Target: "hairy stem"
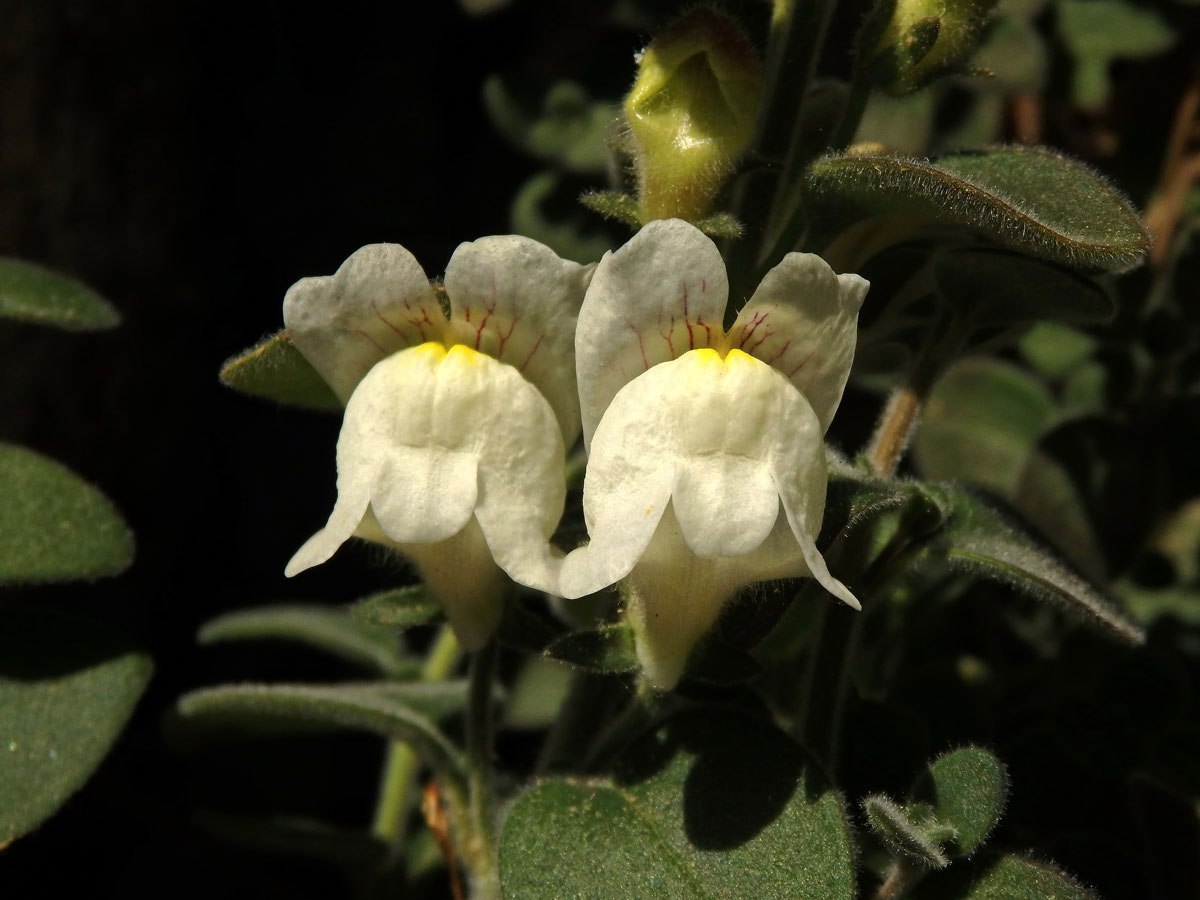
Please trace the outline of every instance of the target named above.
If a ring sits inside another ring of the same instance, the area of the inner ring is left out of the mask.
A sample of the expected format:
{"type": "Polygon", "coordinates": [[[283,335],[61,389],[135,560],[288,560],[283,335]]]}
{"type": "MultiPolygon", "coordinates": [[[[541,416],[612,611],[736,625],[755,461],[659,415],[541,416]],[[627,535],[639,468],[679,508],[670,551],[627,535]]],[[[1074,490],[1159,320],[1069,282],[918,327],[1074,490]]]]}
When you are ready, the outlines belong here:
{"type": "Polygon", "coordinates": [[[469,667],[469,687],[466,732],[467,755],[469,774],[469,818],[471,833],[465,855],[471,862],[475,888],[473,896],[481,898],[499,897],[498,864],[496,850],[493,785],[493,734],[492,693],[498,658],[498,645],[494,637],[484,648],[471,656],[469,667]]]}
{"type": "MultiPolygon", "coordinates": [[[[405,821],[411,802],[412,789],[419,767],[419,758],[408,744],[398,741],[389,743],[372,829],[373,834],[387,842],[397,845],[403,837],[405,821]]],[[[459,658],[459,646],[453,631],[444,625],[434,640],[424,663],[420,677],[423,682],[436,682],[444,680],[451,674],[459,658]]]]}

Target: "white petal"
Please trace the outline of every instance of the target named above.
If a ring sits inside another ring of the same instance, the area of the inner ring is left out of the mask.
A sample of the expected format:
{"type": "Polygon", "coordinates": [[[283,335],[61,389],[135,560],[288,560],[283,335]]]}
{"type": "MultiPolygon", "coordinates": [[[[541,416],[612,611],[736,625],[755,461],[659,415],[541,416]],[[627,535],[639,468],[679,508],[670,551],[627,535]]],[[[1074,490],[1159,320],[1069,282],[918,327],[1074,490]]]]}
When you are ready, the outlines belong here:
{"type": "Polygon", "coordinates": [[[304,278],[292,286],[285,297],[283,312],[285,326],[294,344],[345,403],[359,382],[375,364],[396,351],[433,340],[441,340],[446,322],[427,278],[417,261],[404,247],[394,244],[373,244],[357,249],[332,276],[304,278]]]}
{"type": "Polygon", "coordinates": [[[445,609],[451,625],[463,649],[470,653],[484,647],[498,625],[511,584],[494,561],[478,522],[472,517],[461,532],[446,540],[435,543],[403,544],[398,548],[415,562],[422,578],[445,609]]]}
{"type": "MultiPolygon", "coordinates": [[[[376,365],[361,382],[347,405],[337,452],[339,497],[345,484],[356,484],[368,479],[372,509],[379,525],[390,540],[399,543],[429,543],[446,540],[461,531],[473,514],[478,494],[479,435],[474,417],[480,405],[479,394],[488,395],[485,402],[494,402],[483,365],[462,367],[447,363],[460,354],[448,353],[441,344],[429,343],[397,353],[376,365]]],[[[503,365],[462,348],[465,352],[498,368],[503,365]]]]}
{"type": "Polygon", "coordinates": [[[725,559],[704,559],[693,554],[684,540],[682,530],[671,501],[641,559],[629,577],[628,617],[634,629],[639,664],[648,681],[659,690],[671,690],[680,679],[693,649],[716,621],[725,602],[739,584],[729,579],[725,559]]]}
{"type": "Polygon", "coordinates": [[[673,359],[691,350],[711,346],[722,339],[728,284],[724,263],[714,243],[691,225],[679,220],[659,220],[649,223],[622,248],[605,256],[598,266],[581,309],[575,344],[584,440],[588,446],[604,412],[620,388],[656,364],[673,359]]]}
{"type": "Polygon", "coordinates": [[[594,268],[559,258],[552,250],[528,238],[512,235],[488,237],[458,246],[445,273],[445,287],[451,303],[453,338],[457,341],[511,365],[545,394],[558,418],[566,445],[573,443],[579,432],[579,406],[575,380],[574,341],[578,312],[594,268]]]}
{"type": "Polygon", "coordinates": [[[739,348],[778,369],[809,399],[821,422],[823,432],[827,430],[842,397],[855,350],[858,314],[869,284],[857,275],[838,275],[819,257],[812,254],[790,253],[768,273],[738,317],[729,335],[730,346],[739,348]]]}
{"type": "Polygon", "coordinates": [[[562,515],[566,495],[563,440],[556,415],[546,398],[513,367],[478,356],[488,362],[490,398],[482,398],[476,415],[481,435],[479,469],[479,496],[475,514],[497,564],[517,583],[548,592],[557,591],[562,554],[548,542],[562,515]]]}
{"type": "Polygon", "coordinates": [[[792,424],[797,433],[794,440],[777,442],[772,463],[775,481],[790,530],[801,551],[807,572],[796,572],[811,575],[831,594],[856,610],[861,608],[860,603],[848,589],[830,573],[815,543],[823,518],[828,476],[820,426],[810,408],[807,426],[792,424]]]}

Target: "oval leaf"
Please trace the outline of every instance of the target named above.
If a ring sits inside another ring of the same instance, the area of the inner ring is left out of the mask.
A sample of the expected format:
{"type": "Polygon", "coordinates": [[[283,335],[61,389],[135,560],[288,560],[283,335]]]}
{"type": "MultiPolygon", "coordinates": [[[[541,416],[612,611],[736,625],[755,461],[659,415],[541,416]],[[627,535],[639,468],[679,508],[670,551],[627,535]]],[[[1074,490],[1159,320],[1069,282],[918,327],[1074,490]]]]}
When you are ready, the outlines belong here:
{"type": "Polygon", "coordinates": [[[874,795],[863,800],[863,808],[869,825],[893,854],[903,855],[928,868],[941,869],[950,863],[940,845],[920,823],[913,821],[907,811],[886,795],[874,795]]]}
{"type": "Polygon", "coordinates": [[[219,376],[222,383],[241,392],[287,405],[326,411],[341,410],[342,406],[327,384],[293,344],[286,331],[280,331],[240,354],[233,356],[224,363],[219,376]]]}
{"type": "Polygon", "coordinates": [[[398,630],[432,623],[442,617],[442,607],[428,592],[424,585],[415,585],[407,587],[385,591],[362,598],[349,607],[348,612],[354,619],[371,625],[398,630]]]}
{"type": "Polygon", "coordinates": [[[936,480],[960,480],[983,486],[1005,497],[1011,497],[1039,438],[1055,421],[1054,400],[1041,382],[1017,366],[991,358],[979,357],[959,361],[938,381],[929,397],[913,447],[914,459],[922,474],[936,480]]]}
{"type": "Polygon", "coordinates": [[[853,849],[841,801],[798,745],[771,726],[742,716],[707,713],[680,716],[639,741],[623,758],[612,781],[556,779],[538,784],[518,799],[507,817],[499,843],[503,896],[517,900],[557,900],[564,897],[601,900],[623,897],[721,898],[803,897],[807,900],[850,900],[855,894],[853,849]]]}
{"type": "Polygon", "coordinates": [[[205,624],[198,633],[199,643],[206,644],[233,641],[270,639],[297,641],[328,652],[387,676],[415,676],[420,672],[403,654],[395,635],[389,630],[357,620],[344,610],[304,605],[288,605],[258,608],[227,613],[205,624]]]}
{"type": "Polygon", "coordinates": [[[823,233],[868,217],[891,215],[970,231],[1008,249],[1085,271],[1122,272],[1139,265],[1149,247],[1149,237],[1135,210],[1121,194],[1087,167],[1042,148],[1007,147],[946,155],[930,161],[880,154],[858,154],[828,157],[817,161],[805,176],[805,191],[823,233]]]}
{"type": "Polygon", "coordinates": [[[23,447],[0,442],[0,562],[0,583],[29,583],[92,579],[119,573],[128,567],[133,558],[134,540],[127,525],[106,497],[59,463],[23,447]]]}
{"type": "Polygon", "coordinates": [[[631,627],[623,622],[565,635],[552,642],[544,651],[547,657],[590,671],[613,674],[633,671],[638,668],[634,637],[631,627]]]}
{"type": "Polygon", "coordinates": [[[3,611],[0,627],[0,743],[3,762],[0,771],[0,847],[42,823],[88,780],[120,735],[151,675],[152,661],[121,634],[96,622],[47,611],[9,606],[3,611]]]}
{"type": "Polygon", "coordinates": [[[942,755],[931,763],[914,790],[914,798],[931,803],[936,820],[957,830],[954,843],[960,855],[970,855],[984,842],[1001,817],[1008,796],[1008,776],[1003,763],[989,752],[978,747],[965,747],[942,755]]]}
{"type": "Polygon", "coordinates": [[[958,870],[958,866],[953,867],[947,877],[931,878],[922,883],[921,896],[930,900],[1097,900],[1096,895],[1081,886],[1066,872],[1049,865],[1032,862],[1013,855],[1006,855],[990,861],[980,868],[958,870]]]}
{"type": "Polygon", "coordinates": [[[948,524],[931,543],[924,561],[941,560],[966,574],[1006,584],[1021,593],[1036,599],[1061,605],[1126,642],[1139,645],[1145,641],[1145,633],[1118,610],[1097,590],[1063,564],[1044,546],[981,498],[955,485],[925,485],[930,495],[939,498],[950,515],[948,524]]]}
{"type": "Polygon", "coordinates": [[[0,258],[0,317],[52,326],[71,331],[90,331],[110,329],[119,324],[120,316],[111,304],[93,290],[77,280],[31,263],[8,258],[0,258]]]}
{"type": "Polygon", "coordinates": [[[237,727],[240,722],[260,720],[264,722],[306,722],[323,727],[361,730],[410,743],[445,777],[454,777],[461,784],[461,761],[459,752],[437,727],[429,713],[445,710],[447,696],[463,694],[462,684],[392,684],[367,682],[332,685],[272,684],[229,685],[195,691],[178,700],[177,711],[182,719],[217,728],[237,727]],[[436,697],[437,708],[432,710],[426,701],[436,697]]]}

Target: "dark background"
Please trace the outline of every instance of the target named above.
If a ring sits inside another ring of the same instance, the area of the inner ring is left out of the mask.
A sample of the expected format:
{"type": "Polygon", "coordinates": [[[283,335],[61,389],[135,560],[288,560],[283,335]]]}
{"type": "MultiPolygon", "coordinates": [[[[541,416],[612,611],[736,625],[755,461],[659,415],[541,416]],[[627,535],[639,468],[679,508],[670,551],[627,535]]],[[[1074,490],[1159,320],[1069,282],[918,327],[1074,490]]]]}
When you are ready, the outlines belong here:
{"type": "Polygon", "coordinates": [[[0,439],[19,442],[66,463],[112,497],[137,535],[137,559],[126,575],[99,584],[8,592],[116,624],[134,636],[155,659],[156,673],[126,734],[96,776],[56,817],[0,854],[0,887],[8,896],[61,896],[102,885],[128,896],[342,896],[347,886],[329,866],[243,851],[203,834],[189,820],[195,807],[322,816],[350,827],[368,824],[380,754],[373,740],[264,745],[192,756],[174,754],[162,738],[162,715],[185,690],[225,680],[342,676],[348,673],[304,651],[267,646],[199,648],[196,627],[221,612],[285,599],[343,602],[396,580],[396,572],[361,550],[292,582],[283,579],[283,565],[332,508],[337,417],[284,409],[231,392],[216,381],[221,361],[280,327],[283,292],[301,276],[331,273],[357,246],[376,241],[402,242],[436,276],[460,241],[508,230],[508,200],[536,165],[504,145],[484,117],[479,88],[490,72],[517,69],[536,77],[627,69],[644,36],[637,24],[599,35],[586,4],[523,2],[494,18],[469,18],[453,2],[225,3],[134,0],[0,0],[0,254],[38,261],[82,278],[115,303],[124,320],[114,332],[78,335],[5,322],[0,329],[0,439]]]}
{"type": "MultiPolygon", "coordinates": [[[[8,591],[5,597],[52,606],[119,626],[151,652],[157,670],[125,736],[92,780],[56,817],[0,854],[0,889],[15,897],[60,897],[101,886],[128,896],[340,897],[350,892],[338,872],[324,863],[246,851],[209,835],[191,820],[196,809],[315,816],[353,829],[368,824],[381,756],[379,742],[365,737],[243,745],[191,755],[177,752],[164,735],[163,718],[179,694],[222,681],[339,678],[355,673],[312,653],[273,645],[198,647],[194,633],[203,622],[226,611],[290,599],[341,603],[409,576],[362,547],[345,549],[330,563],[288,582],[282,566],[333,507],[337,417],[279,408],[222,388],[215,376],[223,360],[279,328],[283,294],[301,276],[331,273],[355,248],[372,241],[402,242],[436,276],[460,241],[509,230],[509,200],[522,181],[542,167],[504,144],[485,118],[479,91],[487,74],[517,70],[535,79],[576,78],[601,97],[619,98],[654,21],[612,18],[610,3],[522,0],[495,18],[471,19],[451,0],[418,3],[345,1],[313,10],[270,0],[242,4],[132,0],[0,0],[0,253],[46,264],[84,279],[115,303],[125,321],[112,332],[78,335],[6,322],[0,325],[0,440],[19,442],[66,463],[113,498],[138,536],[137,560],[125,575],[98,584],[8,591]]],[[[1195,32],[1162,61],[1113,68],[1119,96],[1103,126],[1123,137],[1118,159],[1096,158],[1088,134],[1069,116],[1051,116],[1046,141],[1103,167],[1139,203],[1145,202],[1177,96],[1197,57],[1195,32]]],[[[1039,790],[1040,745],[1021,756],[1006,745],[1016,784],[1010,820],[1038,818],[1047,788],[1086,793],[1093,785],[1045,765],[1039,790]]],[[[1119,871],[1125,858],[1052,846],[1043,850],[1101,887],[1137,881],[1119,871]]],[[[862,444],[879,401],[851,393],[837,425],[844,447],[862,444]]],[[[945,627],[953,648],[971,631],[974,608],[965,606],[945,627]]],[[[836,30],[844,47],[857,20],[857,5],[844,4],[836,30]]],[[[761,14],[764,4],[743,0],[734,8],[761,14]]]]}

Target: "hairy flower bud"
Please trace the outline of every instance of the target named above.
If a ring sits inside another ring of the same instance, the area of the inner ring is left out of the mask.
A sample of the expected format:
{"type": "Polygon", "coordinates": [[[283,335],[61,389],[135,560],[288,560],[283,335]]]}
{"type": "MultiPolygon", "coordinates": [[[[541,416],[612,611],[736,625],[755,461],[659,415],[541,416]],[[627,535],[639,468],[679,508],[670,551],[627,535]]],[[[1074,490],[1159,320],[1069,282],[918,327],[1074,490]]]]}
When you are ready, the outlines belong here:
{"type": "Polygon", "coordinates": [[[754,135],[763,79],[760,62],[746,36],[734,22],[710,8],[700,8],[683,17],[657,38],[641,53],[637,78],[625,102],[643,221],[674,217],[693,220],[703,216],[754,135]]]}
{"type": "Polygon", "coordinates": [[[893,96],[910,94],[939,78],[960,70],[977,48],[990,12],[997,0],[882,0],[868,20],[862,36],[859,66],[872,82],[893,96]]]}

